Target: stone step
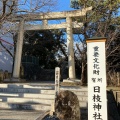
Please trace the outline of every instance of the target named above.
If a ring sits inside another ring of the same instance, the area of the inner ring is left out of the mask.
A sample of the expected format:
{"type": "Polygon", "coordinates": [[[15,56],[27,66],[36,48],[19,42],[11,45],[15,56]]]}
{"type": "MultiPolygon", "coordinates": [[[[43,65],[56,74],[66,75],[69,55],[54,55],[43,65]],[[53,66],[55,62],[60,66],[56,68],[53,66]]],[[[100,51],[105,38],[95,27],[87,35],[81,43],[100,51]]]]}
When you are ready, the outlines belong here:
{"type": "MultiPolygon", "coordinates": [[[[0,91],[1,92],[2,92],[6,93],[4,92],[9,93],[38,93],[51,94],[55,94],[55,93],[54,89],[48,89],[50,90],[38,88],[2,88],[1,86],[0,91]]],[[[70,90],[73,92],[77,95],[88,96],[87,93],[87,91],[82,91],[74,90],[70,90]]],[[[63,88],[62,90],[64,90],[63,88]]],[[[61,89],[60,88],[60,90],[61,90],[61,89]]]]}
{"type": "Polygon", "coordinates": [[[52,99],[48,99],[50,98],[46,99],[44,99],[40,98],[42,99],[33,98],[29,98],[15,97],[10,97],[4,96],[0,96],[0,101],[5,102],[15,102],[19,103],[17,102],[22,103],[37,103],[46,104],[50,105],[54,100],[52,99]]]}
{"type": "MultiPolygon", "coordinates": [[[[28,103],[28,101],[26,102],[18,101],[14,102],[16,101],[2,102],[1,100],[0,104],[0,108],[3,109],[16,109],[21,110],[19,109],[28,110],[50,110],[51,106],[51,104],[39,103],[37,103],[29,101],[28,103]]],[[[79,102],[80,108],[80,109],[87,110],[87,103],[85,102],[79,102]]],[[[52,100],[51,103],[53,102],[52,100]]]]}
{"type": "MultiPolygon", "coordinates": [[[[18,88],[20,89],[14,88],[0,88],[0,92],[14,93],[42,93],[40,92],[44,90],[45,89],[41,89],[31,88],[33,89],[29,88],[18,88]]],[[[47,92],[50,93],[52,91],[47,92]]],[[[50,90],[51,90],[51,89],[50,88],[50,90]]],[[[53,93],[52,92],[52,94],[53,94],[53,93]]]]}
{"type": "MultiPolygon", "coordinates": [[[[2,93],[4,92],[0,93],[0,96],[13,97],[19,97],[20,92],[19,94],[17,93],[2,93]]],[[[21,94],[22,94],[22,93],[21,92],[21,94]]]]}
{"type": "MultiPolygon", "coordinates": [[[[48,97],[44,95],[43,96],[43,97],[42,96],[42,95],[39,97],[42,97],[42,98],[36,98],[32,97],[33,98],[29,97],[31,98],[27,97],[17,96],[0,96],[0,101],[5,102],[12,102],[27,103],[36,103],[47,104],[51,104],[54,100],[54,96],[49,95],[49,97],[48,97]]],[[[87,98],[78,97],[79,101],[80,107],[87,107],[87,98]]]]}
{"type": "Polygon", "coordinates": [[[86,96],[87,97],[88,96],[88,92],[86,91],[73,91],[74,93],[75,94],[79,96],[86,96]]]}
{"type": "MultiPolygon", "coordinates": [[[[24,93],[15,94],[1,93],[0,94],[0,100],[2,101],[6,101],[11,98],[18,99],[18,98],[21,99],[35,99],[33,100],[37,99],[35,100],[41,99],[54,100],[55,96],[53,95],[47,94],[49,95],[43,94],[25,94],[27,93],[23,94],[24,93]]],[[[77,96],[79,101],[82,102],[87,102],[88,101],[88,97],[84,96],[77,96]]]]}
{"type": "MultiPolygon", "coordinates": [[[[13,102],[15,103],[9,102],[10,103],[6,102],[0,102],[0,109],[2,109],[6,110],[4,109],[9,110],[33,110],[38,111],[42,110],[45,111],[49,111],[51,109],[51,105],[43,104],[36,104],[22,103],[17,103],[13,102]]],[[[80,107],[81,114],[88,112],[88,111],[87,107],[80,107]]]]}
{"type": "Polygon", "coordinates": [[[60,90],[67,90],[79,92],[81,91],[82,92],[87,92],[88,91],[87,87],[66,87],[62,86],[61,85],[60,90]]]}
{"type": "MultiPolygon", "coordinates": [[[[28,84],[19,84],[21,83],[17,84],[13,83],[15,84],[0,84],[0,88],[15,88],[20,89],[27,88],[40,89],[49,89],[47,90],[52,89],[54,89],[54,86],[52,85],[53,86],[49,85],[50,86],[46,85],[37,85],[37,86],[30,84],[26,85],[28,84]]],[[[69,90],[79,92],[79,91],[83,91],[87,92],[87,87],[74,87],[64,86],[60,86],[60,90],[69,90]]]]}
{"type": "Polygon", "coordinates": [[[7,110],[3,109],[0,109],[0,120],[35,120],[40,116],[44,115],[45,111],[41,111],[43,110],[40,111],[30,110],[13,110],[9,109],[11,110],[5,109],[7,110]]]}
{"type": "Polygon", "coordinates": [[[79,104],[80,108],[87,108],[88,107],[88,103],[83,101],[79,101],[79,104]]]}
{"type": "Polygon", "coordinates": [[[55,94],[55,90],[41,90],[40,93],[43,94],[55,94]]]}
{"type": "Polygon", "coordinates": [[[84,96],[77,96],[79,101],[83,101],[87,102],[88,101],[88,97],[84,96]]]}
{"type": "Polygon", "coordinates": [[[43,89],[54,89],[54,86],[48,86],[44,85],[34,86],[27,84],[29,85],[25,84],[0,84],[0,88],[18,88],[16,89],[23,88],[30,88],[43,89]]]}
{"type": "MultiPolygon", "coordinates": [[[[33,101],[31,102],[42,101],[43,100],[42,104],[45,100],[51,101],[49,100],[53,101],[55,97],[56,96],[50,95],[44,95],[40,94],[42,95],[37,95],[33,94],[33,95],[30,94],[26,95],[28,94],[23,95],[19,95],[15,94],[14,96],[10,95],[12,96],[8,95],[10,96],[1,95],[3,96],[0,95],[0,101],[4,101],[8,102],[13,99],[15,101],[20,101],[20,100],[24,102],[25,101],[33,101]],[[32,96],[34,97],[31,97],[32,96]]],[[[80,102],[85,102],[86,104],[87,100],[88,102],[87,97],[84,97],[78,96],[79,103],[80,102]]]]}
{"type": "MultiPolygon", "coordinates": [[[[11,92],[13,95],[14,96],[17,96],[29,97],[33,95],[33,98],[34,96],[36,99],[37,94],[39,99],[39,96],[38,94],[44,94],[48,95],[49,94],[54,96],[55,92],[54,90],[45,90],[35,89],[27,88],[21,89],[23,88],[18,89],[12,88],[0,88],[0,93],[3,94],[1,93],[5,94],[6,93],[10,95],[11,92]],[[20,95],[15,94],[17,95],[14,94],[17,93],[20,95]]],[[[83,97],[79,99],[85,99],[86,100],[88,95],[87,96],[87,92],[85,91],[81,91],[77,92],[79,91],[75,92],[77,91],[71,91],[74,92],[78,97],[81,96],[83,97]],[[86,98],[86,99],[84,98],[85,96],[86,98]]]]}
{"type": "Polygon", "coordinates": [[[29,98],[37,98],[41,99],[39,98],[48,99],[54,99],[55,97],[55,95],[53,94],[40,94],[42,93],[38,94],[24,93],[13,93],[15,94],[11,93],[0,93],[0,98],[3,97],[16,97],[29,98]]]}
{"type": "Polygon", "coordinates": [[[50,110],[51,106],[52,105],[42,104],[37,104],[23,103],[17,103],[13,102],[15,103],[9,102],[0,102],[0,108],[2,109],[6,109],[19,110],[46,110],[44,111],[49,110],[50,110]]]}

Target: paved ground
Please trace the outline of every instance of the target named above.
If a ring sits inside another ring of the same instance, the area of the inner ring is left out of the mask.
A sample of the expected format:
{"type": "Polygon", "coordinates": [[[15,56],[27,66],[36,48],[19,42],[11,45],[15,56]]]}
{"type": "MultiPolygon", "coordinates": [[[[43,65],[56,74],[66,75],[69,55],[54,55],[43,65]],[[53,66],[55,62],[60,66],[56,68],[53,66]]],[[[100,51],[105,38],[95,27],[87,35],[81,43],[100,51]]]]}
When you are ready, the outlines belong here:
{"type": "Polygon", "coordinates": [[[18,110],[20,111],[16,110],[0,110],[0,120],[35,120],[46,111],[26,111],[20,110],[22,111],[18,110]]]}

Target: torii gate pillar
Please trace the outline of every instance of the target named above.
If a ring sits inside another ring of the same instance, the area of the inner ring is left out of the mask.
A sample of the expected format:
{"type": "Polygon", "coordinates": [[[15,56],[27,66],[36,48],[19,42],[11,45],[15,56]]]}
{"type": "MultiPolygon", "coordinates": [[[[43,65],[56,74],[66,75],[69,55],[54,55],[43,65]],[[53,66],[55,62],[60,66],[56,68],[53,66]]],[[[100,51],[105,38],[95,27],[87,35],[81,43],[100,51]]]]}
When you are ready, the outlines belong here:
{"type": "Polygon", "coordinates": [[[69,17],[66,18],[67,26],[66,30],[67,34],[67,40],[68,54],[68,62],[69,72],[68,70],[69,75],[69,79],[75,79],[76,78],[75,71],[75,66],[74,55],[73,42],[73,38],[72,25],[72,19],[69,17]]]}
{"type": "Polygon", "coordinates": [[[19,29],[17,42],[16,47],[15,59],[14,64],[13,75],[12,78],[13,76],[12,81],[19,81],[20,67],[21,62],[22,50],[23,44],[24,30],[24,20],[21,20],[19,24],[19,29]]]}

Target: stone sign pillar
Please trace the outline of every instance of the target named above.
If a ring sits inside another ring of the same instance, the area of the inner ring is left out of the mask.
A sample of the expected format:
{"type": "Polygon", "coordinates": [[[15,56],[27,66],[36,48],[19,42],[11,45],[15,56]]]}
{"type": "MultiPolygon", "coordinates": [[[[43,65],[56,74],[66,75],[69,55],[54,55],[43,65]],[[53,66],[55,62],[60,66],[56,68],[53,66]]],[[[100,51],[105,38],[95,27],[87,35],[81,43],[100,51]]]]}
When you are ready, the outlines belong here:
{"type": "Polygon", "coordinates": [[[86,40],[87,44],[87,58],[88,76],[88,120],[108,120],[107,117],[107,103],[106,86],[106,71],[105,48],[105,44],[106,38],[93,38],[86,40]]]}
{"type": "Polygon", "coordinates": [[[51,105],[50,115],[52,116],[54,114],[55,110],[55,106],[57,95],[59,94],[60,88],[60,69],[61,68],[57,67],[55,69],[55,97],[54,101],[51,105]]]}
{"type": "Polygon", "coordinates": [[[21,61],[22,51],[23,44],[24,30],[24,20],[21,20],[19,24],[18,40],[17,41],[16,48],[15,59],[14,64],[13,75],[13,79],[12,80],[14,81],[18,81],[19,80],[20,68],[21,61]]]}
{"type": "Polygon", "coordinates": [[[69,72],[68,70],[69,74],[69,78],[71,79],[75,79],[76,78],[75,71],[75,66],[74,55],[73,42],[73,38],[72,25],[72,18],[68,17],[66,18],[67,26],[66,30],[67,34],[67,40],[68,54],[68,62],[69,72]]]}
{"type": "Polygon", "coordinates": [[[56,94],[55,98],[57,96],[60,90],[60,69],[61,68],[57,67],[55,69],[55,96],[56,94]]]}

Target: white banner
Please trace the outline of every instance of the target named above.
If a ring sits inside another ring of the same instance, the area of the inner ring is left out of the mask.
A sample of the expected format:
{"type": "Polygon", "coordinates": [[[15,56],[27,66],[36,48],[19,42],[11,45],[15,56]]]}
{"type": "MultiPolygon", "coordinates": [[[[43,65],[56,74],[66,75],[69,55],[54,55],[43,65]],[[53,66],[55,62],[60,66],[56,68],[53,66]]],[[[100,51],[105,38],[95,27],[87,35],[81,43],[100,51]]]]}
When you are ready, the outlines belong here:
{"type": "Polygon", "coordinates": [[[94,42],[94,40],[90,42],[87,42],[87,52],[88,68],[88,120],[107,120],[107,105],[106,88],[106,71],[105,48],[105,41],[101,42],[98,41],[94,42]]]}

